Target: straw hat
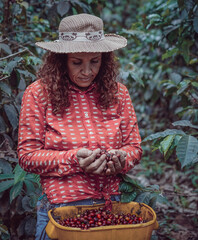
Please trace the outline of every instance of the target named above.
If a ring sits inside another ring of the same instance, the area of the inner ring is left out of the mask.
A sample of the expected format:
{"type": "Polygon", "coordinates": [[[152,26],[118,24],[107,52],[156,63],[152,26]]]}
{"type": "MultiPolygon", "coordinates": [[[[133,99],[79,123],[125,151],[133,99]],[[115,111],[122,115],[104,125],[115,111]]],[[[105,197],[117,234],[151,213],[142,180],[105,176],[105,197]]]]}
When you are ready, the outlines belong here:
{"type": "Polygon", "coordinates": [[[115,34],[104,34],[103,29],[103,23],[102,19],[93,15],[87,14],[77,14],[79,15],[74,15],[63,18],[59,26],[59,39],[52,42],[38,42],[35,44],[39,47],[52,52],[59,53],[66,53],[87,52],[108,52],[113,51],[126,46],[128,41],[123,37],[115,34]]]}

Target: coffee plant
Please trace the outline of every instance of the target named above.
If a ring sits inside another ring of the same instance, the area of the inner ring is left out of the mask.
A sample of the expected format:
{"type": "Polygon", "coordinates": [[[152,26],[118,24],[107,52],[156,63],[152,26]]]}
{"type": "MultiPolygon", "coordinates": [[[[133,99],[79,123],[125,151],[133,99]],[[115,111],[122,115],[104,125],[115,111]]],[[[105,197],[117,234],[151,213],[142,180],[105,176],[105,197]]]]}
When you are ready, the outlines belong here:
{"type": "Polygon", "coordinates": [[[175,150],[178,159],[183,167],[187,165],[196,163],[198,160],[198,136],[197,132],[198,122],[198,86],[197,82],[198,78],[198,70],[197,65],[198,57],[197,52],[198,48],[197,44],[198,34],[198,6],[197,1],[174,1],[176,0],[166,1],[159,0],[146,3],[140,9],[138,17],[138,22],[133,23],[131,29],[123,29],[123,31],[130,40],[131,47],[128,56],[131,60],[128,64],[126,59],[124,63],[122,75],[131,90],[131,95],[140,100],[137,105],[137,109],[140,113],[139,120],[141,127],[141,134],[144,139],[144,143],[153,140],[152,146],[154,150],[160,150],[163,154],[166,160],[173,156],[175,150]],[[164,124],[164,131],[157,131],[161,129],[164,124]],[[144,94],[136,89],[141,88],[144,94]],[[134,81],[138,83],[134,87],[134,81]],[[172,129],[175,125],[178,129],[172,129]],[[152,128],[155,134],[151,132],[152,128]],[[154,121],[158,118],[158,122],[154,121]],[[171,129],[167,128],[171,125],[171,129]]]}
{"type": "MultiPolygon", "coordinates": [[[[198,186],[197,170],[198,152],[198,86],[197,82],[198,78],[198,50],[198,0],[153,0],[149,1],[119,0],[98,1],[94,0],[85,0],[81,1],[75,0],[68,1],[64,0],[27,1],[17,0],[1,0],[0,5],[0,134],[0,236],[1,240],[14,239],[29,239],[34,238],[36,219],[36,203],[41,191],[38,175],[27,173],[19,167],[16,151],[20,108],[23,93],[27,86],[36,79],[36,71],[41,62],[41,57],[46,52],[35,47],[35,41],[54,40],[58,37],[57,29],[60,19],[68,15],[79,13],[92,13],[103,18],[105,25],[105,32],[115,32],[127,37],[129,46],[116,52],[120,63],[120,78],[128,87],[137,115],[144,152],[142,164],[148,168],[143,173],[146,177],[159,179],[165,175],[164,171],[169,170],[176,165],[177,169],[183,168],[190,177],[194,188],[198,186]],[[154,160],[159,156],[158,152],[164,157],[154,160]],[[192,171],[189,166],[196,166],[192,171]]],[[[157,203],[163,203],[170,204],[163,195],[159,185],[142,185],[132,176],[124,175],[119,189],[122,193],[121,202],[127,202],[134,201],[143,202],[154,208],[157,203]]],[[[183,205],[185,205],[185,199],[181,197],[183,205]]]]}

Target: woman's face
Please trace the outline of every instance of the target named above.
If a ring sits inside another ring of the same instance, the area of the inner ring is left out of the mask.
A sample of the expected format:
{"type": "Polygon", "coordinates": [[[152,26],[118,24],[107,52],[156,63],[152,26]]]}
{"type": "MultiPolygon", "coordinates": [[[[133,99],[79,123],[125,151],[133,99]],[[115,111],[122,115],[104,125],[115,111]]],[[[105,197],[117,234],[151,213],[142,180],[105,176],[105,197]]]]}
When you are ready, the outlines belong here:
{"type": "Polygon", "coordinates": [[[71,81],[81,88],[86,88],[92,83],[99,71],[101,64],[102,53],[70,53],[68,54],[67,55],[67,67],[69,76],[71,81]]]}

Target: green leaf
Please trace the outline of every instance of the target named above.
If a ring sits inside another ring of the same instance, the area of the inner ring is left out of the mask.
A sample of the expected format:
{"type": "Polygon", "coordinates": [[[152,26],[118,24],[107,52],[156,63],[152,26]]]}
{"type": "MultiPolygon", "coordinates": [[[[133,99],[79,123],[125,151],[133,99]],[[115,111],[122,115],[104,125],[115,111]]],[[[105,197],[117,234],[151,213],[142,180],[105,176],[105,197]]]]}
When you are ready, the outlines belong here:
{"type": "Polygon", "coordinates": [[[129,76],[131,76],[132,80],[133,79],[142,86],[144,86],[144,82],[142,80],[139,76],[138,72],[132,71],[130,71],[129,76]]]}
{"type": "Polygon", "coordinates": [[[24,1],[21,3],[19,1],[19,4],[26,8],[27,10],[29,6],[29,3],[24,1]]]}
{"type": "Polygon", "coordinates": [[[142,193],[141,193],[136,197],[135,201],[141,203],[149,204],[149,202],[151,198],[151,193],[149,192],[144,192],[142,193]]]}
{"type": "Polygon", "coordinates": [[[144,142],[157,139],[159,138],[163,138],[169,135],[185,135],[185,133],[183,131],[175,129],[168,129],[162,132],[160,132],[153,134],[150,135],[144,139],[143,140],[142,142],[144,142]]]}
{"type": "Polygon", "coordinates": [[[142,190],[143,188],[143,186],[135,180],[126,175],[122,175],[123,180],[129,183],[133,186],[134,186],[134,188],[142,190]]]}
{"type": "Polygon", "coordinates": [[[182,80],[178,86],[177,94],[179,95],[185,91],[188,87],[190,83],[190,81],[188,80],[183,80],[183,82],[182,80]]]}
{"type": "Polygon", "coordinates": [[[170,78],[175,84],[179,84],[182,79],[182,76],[179,74],[175,72],[173,72],[170,74],[170,78]]]}
{"type": "Polygon", "coordinates": [[[29,172],[26,176],[26,180],[32,181],[34,183],[38,184],[40,187],[40,176],[36,174],[29,174],[29,172]]]}
{"type": "Polygon", "coordinates": [[[35,208],[37,204],[38,198],[38,193],[37,195],[35,191],[34,193],[32,193],[29,195],[30,199],[30,203],[29,201],[30,207],[35,208]]]}
{"type": "Polygon", "coordinates": [[[185,42],[184,40],[181,46],[181,51],[180,51],[182,55],[183,56],[186,63],[188,64],[190,59],[190,50],[189,50],[192,45],[193,45],[193,41],[189,41],[185,40],[185,42]]]}
{"type": "Polygon", "coordinates": [[[22,169],[19,164],[17,164],[14,170],[14,178],[15,184],[21,181],[23,182],[27,173],[27,172],[22,169]]]}
{"type": "Polygon", "coordinates": [[[16,66],[17,66],[18,62],[18,58],[16,58],[16,60],[9,61],[5,68],[4,67],[3,73],[11,73],[16,66]]]}
{"type": "Polygon", "coordinates": [[[2,192],[8,189],[13,186],[14,182],[14,180],[6,180],[8,181],[4,181],[0,182],[0,192],[2,192]]]}
{"type": "Polygon", "coordinates": [[[198,58],[194,58],[190,60],[189,64],[193,64],[198,63],[198,58]]]}
{"type": "Polygon", "coordinates": [[[14,176],[11,172],[10,174],[0,174],[0,180],[4,180],[13,179],[14,181],[14,176]]]}
{"type": "MultiPolygon", "coordinates": [[[[25,56],[26,64],[29,65],[36,65],[34,66],[39,65],[42,63],[42,62],[40,58],[33,56],[27,56],[26,58],[25,56]]],[[[24,73],[24,75],[31,75],[31,73],[26,70],[25,71],[21,70],[20,69],[20,73],[24,73]]]]}
{"type": "Polygon", "coordinates": [[[178,126],[189,127],[193,128],[198,129],[198,125],[194,125],[188,120],[179,120],[181,121],[177,121],[171,124],[174,126],[178,126]]]}
{"type": "Polygon", "coordinates": [[[168,135],[168,136],[164,138],[164,139],[160,144],[164,153],[164,155],[166,155],[168,151],[174,140],[175,136],[176,135],[168,135]]]}
{"type": "Polygon", "coordinates": [[[170,50],[167,50],[165,54],[162,55],[162,60],[164,60],[168,58],[174,56],[172,55],[178,54],[179,50],[178,48],[174,48],[170,50]]]}
{"type": "Polygon", "coordinates": [[[10,203],[20,194],[23,186],[23,182],[18,182],[11,188],[10,193],[10,203]]]}
{"type": "Polygon", "coordinates": [[[12,89],[17,89],[18,85],[20,81],[20,73],[14,68],[10,74],[9,81],[9,83],[12,89]]]}
{"type": "Polygon", "coordinates": [[[7,174],[11,174],[12,172],[12,167],[10,163],[4,159],[2,158],[0,158],[0,173],[7,174]]]}
{"type": "Polygon", "coordinates": [[[12,92],[11,88],[10,87],[7,83],[1,82],[0,83],[0,89],[5,93],[10,96],[12,92]]]}
{"type": "Polygon", "coordinates": [[[185,166],[193,163],[197,160],[198,162],[198,155],[197,157],[198,151],[198,141],[195,137],[188,135],[186,135],[181,138],[177,146],[176,151],[177,156],[181,164],[182,169],[185,166]]]}
{"type": "Polygon", "coordinates": [[[11,125],[12,125],[13,129],[16,129],[18,125],[18,117],[17,119],[18,114],[15,108],[12,104],[4,104],[4,109],[11,125]]]}
{"type": "Polygon", "coordinates": [[[64,15],[68,12],[70,7],[70,3],[65,1],[60,1],[57,6],[57,11],[60,15],[62,17],[64,15]]]}
{"type": "Polygon", "coordinates": [[[35,231],[36,225],[36,219],[30,216],[27,216],[30,218],[27,218],[25,222],[25,226],[24,231],[25,229],[25,235],[27,236],[31,236],[34,231],[35,231]]]}
{"type": "MultiPolygon", "coordinates": [[[[168,204],[169,203],[168,199],[164,196],[163,195],[161,192],[160,194],[156,194],[157,198],[157,202],[165,204],[168,204]]],[[[154,194],[155,194],[155,193],[154,192],[154,194]]]]}
{"type": "Polygon", "coordinates": [[[11,53],[12,55],[12,52],[9,46],[9,45],[2,43],[0,43],[0,49],[5,50],[3,51],[10,55],[11,53]]]}
{"type": "Polygon", "coordinates": [[[137,193],[135,190],[134,192],[128,193],[122,193],[121,196],[121,202],[126,203],[133,201],[134,201],[137,195],[137,193]]]}
{"type": "Polygon", "coordinates": [[[160,19],[161,18],[159,14],[151,14],[147,16],[147,19],[150,19],[148,20],[153,19],[160,19]]]}
{"type": "Polygon", "coordinates": [[[0,133],[5,133],[6,131],[6,127],[7,127],[5,122],[3,118],[0,116],[0,133]]]}
{"type": "Polygon", "coordinates": [[[191,82],[191,85],[197,88],[198,88],[198,82],[191,82]]]}
{"type": "Polygon", "coordinates": [[[123,33],[124,33],[128,34],[132,36],[136,36],[139,37],[141,35],[146,37],[146,33],[142,31],[138,30],[132,30],[122,29],[123,33]]]}
{"type": "Polygon", "coordinates": [[[198,7],[197,7],[193,21],[193,27],[196,33],[198,33],[198,7]]]}
{"type": "Polygon", "coordinates": [[[23,197],[22,201],[22,205],[23,209],[27,212],[31,212],[33,210],[33,206],[31,206],[31,198],[30,197],[26,195],[26,196],[23,197]]]}
{"type": "Polygon", "coordinates": [[[30,193],[35,191],[35,187],[33,183],[30,181],[25,179],[24,182],[27,188],[27,192],[26,190],[27,194],[31,194],[30,193]]]}
{"type": "Polygon", "coordinates": [[[134,187],[132,186],[133,185],[127,182],[121,182],[120,186],[119,187],[119,191],[124,192],[128,192],[126,193],[130,192],[133,192],[134,191],[134,187]]]}
{"type": "Polygon", "coordinates": [[[156,205],[157,200],[157,196],[153,196],[153,198],[152,196],[148,204],[150,207],[154,209],[156,205]]]}

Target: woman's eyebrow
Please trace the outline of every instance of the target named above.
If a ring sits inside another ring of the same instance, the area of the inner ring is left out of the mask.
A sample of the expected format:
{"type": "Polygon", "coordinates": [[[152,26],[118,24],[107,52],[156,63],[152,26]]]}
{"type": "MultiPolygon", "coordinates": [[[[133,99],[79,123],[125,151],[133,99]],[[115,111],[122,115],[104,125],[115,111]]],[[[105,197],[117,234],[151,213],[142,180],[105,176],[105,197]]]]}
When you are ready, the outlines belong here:
{"type": "Polygon", "coordinates": [[[82,60],[81,58],[75,57],[68,57],[71,59],[82,60]]]}
{"type": "MultiPolygon", "coordinates": [[[[84,59],[80,57],[70,56],[69,58],[71,59],[82,60],[84,59]]],[[[98,55],[92,58],[91,59],[91,60],[94,59],[101,57],[101,55],[98,55]]]]}
{"type": "Polygon", "coordinates": [[[94,59],[101,57],[101,55],[98,55],[98,56],[91,58],[94,59]]]}

